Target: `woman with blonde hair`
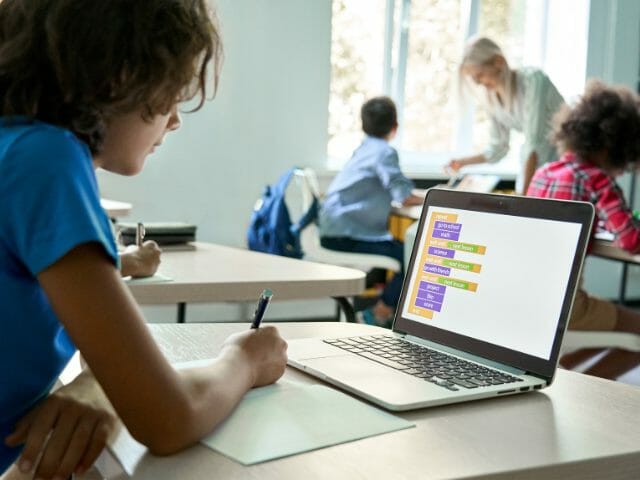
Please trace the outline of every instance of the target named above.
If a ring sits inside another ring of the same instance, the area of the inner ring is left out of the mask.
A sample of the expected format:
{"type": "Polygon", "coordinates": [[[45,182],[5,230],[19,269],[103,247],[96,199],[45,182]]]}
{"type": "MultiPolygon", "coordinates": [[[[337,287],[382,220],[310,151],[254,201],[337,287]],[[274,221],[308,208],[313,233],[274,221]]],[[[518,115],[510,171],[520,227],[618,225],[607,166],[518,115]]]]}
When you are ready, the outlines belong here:
{"type": "Polygon", "coordinates": [[[525,140],[521,150],[520,167],[516,183],[516,191],[524,195],[535,170],[540,166],[557,158],[556,150],[548,138],[551,129],[550,120],[564,102],[563,98],[546,74],[541,70],[534,68],[511,69],[500,47],[491,39],[484,37],[475,37],[467,43],[459,70],[461,84],[470,81],[484,89],[483,99],[490,119],[490,137],[489,144],[484,152],[474,155],[450,160],[446,167],[456,172],[464,166],[483,163],[495,163],[504,157],[509,149],[510,131],[514,129],[523,133],[525,140]]]}

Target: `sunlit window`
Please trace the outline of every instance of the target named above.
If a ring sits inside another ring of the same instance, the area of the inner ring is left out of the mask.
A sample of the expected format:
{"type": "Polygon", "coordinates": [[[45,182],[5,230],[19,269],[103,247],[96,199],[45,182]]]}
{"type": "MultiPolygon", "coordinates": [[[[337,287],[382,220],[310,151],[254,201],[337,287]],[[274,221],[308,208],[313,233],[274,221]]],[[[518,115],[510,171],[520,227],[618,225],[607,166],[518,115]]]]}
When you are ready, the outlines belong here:
{"type": "MultiPolygon", "coordinates": [[[[463,46],[467,38],[477,33],[493,38],[503,49],[511,67],[545,65],[546,21],[550,4],[549,0],[333,0],[331,63],[332,67],[329,112],[329,136],[328,153],[331,158],[347,160],[362,138],[359,110],[364,100],[377,95],[389,95],[398,105],[400,132],[394,143],[400,151],[445,155],[450,152],[477,153],[486,143],[488,136],[488,122],[483,110],[471,107],[462,108],[459,101],[458,68],[463,46]]],[[[565,0],[575,6],[585,9],[585,0],[565,0]]]]}
{"type": "Polygon", "coordinates": [[[383,90],[383,66],[384,46],[385,14],[386,0],[334,0],[332,8],[331,80],[329,108],[329,154],[339,158],[348,156],[361,140],[360,108],[366,99],[380,94],[383,90]]]}

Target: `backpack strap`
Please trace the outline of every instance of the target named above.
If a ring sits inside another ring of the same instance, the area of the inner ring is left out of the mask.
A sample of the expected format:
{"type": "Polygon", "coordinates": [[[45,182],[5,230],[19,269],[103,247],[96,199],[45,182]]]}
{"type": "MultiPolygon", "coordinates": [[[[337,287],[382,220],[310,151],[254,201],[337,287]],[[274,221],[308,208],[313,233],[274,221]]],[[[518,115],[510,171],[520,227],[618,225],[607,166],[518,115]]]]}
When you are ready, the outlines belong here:
{"type": "Polygon", "coordinates": [[[296,171],[296,167],[293,167],[283,173],[275,184],[271,188],[273,196],[278,196],[284,198],[286,190],[288,186],[296,171]]]}
{"type": "Polygon", "coordinates": [[[315,222],[318,217],[319,209],[319,203],[318,199],[314,195],[313,201],[307,212],[305,212],[297,222],[291,226],[292,233],[296,234],[300,232],[310,224],[313,222],[315,222]]]}

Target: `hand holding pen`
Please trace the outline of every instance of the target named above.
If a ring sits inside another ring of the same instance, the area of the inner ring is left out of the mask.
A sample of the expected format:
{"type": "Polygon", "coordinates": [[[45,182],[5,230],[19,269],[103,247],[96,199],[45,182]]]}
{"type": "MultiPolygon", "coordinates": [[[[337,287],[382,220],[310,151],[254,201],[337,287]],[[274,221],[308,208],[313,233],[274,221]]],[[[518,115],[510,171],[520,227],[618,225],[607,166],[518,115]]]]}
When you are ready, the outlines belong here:
{"type": "Polygon", "coordinates": [[[255,329],[259,328],[269,303],[273,295],[270,289],[265,289],[260,296],[258,302],[250,328],[255,329]]]}

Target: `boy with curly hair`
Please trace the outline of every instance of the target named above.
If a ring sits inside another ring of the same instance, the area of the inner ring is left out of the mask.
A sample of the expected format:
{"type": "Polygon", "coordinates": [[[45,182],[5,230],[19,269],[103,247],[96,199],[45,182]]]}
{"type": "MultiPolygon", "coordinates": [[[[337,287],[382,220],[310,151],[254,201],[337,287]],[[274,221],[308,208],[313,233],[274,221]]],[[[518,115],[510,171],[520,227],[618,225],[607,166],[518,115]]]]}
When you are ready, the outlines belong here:
{"type": "Polygon", "coordinates": [[[148,155],[161,144],[166,134],[180,126],[178,103],[200,95],[199,109],[205,99],[210,77],[215,91],[221,55],[221,41],[215,20],[205,0],[4,0],[0,1],[0,277],[0,476],[16,459],[19,470],[30,477],[63,479],[88,469],[102,449],[118,415],[133,436],[156,454],[169,454],[194,444],[227,416],[251,387],[276,382],[286,367],[286,345],[273,326],[251,330],[228,338],[218,358],[205,367],[174,371],[153,340],[141,312],[121,278],[116,247],[107,216],[100,206],[95,169],[100,168],[123,175],[139,174],[148,155]],[[50,389],[77,348],[89,366],[74,382],[51,393],[50,389]]]}

